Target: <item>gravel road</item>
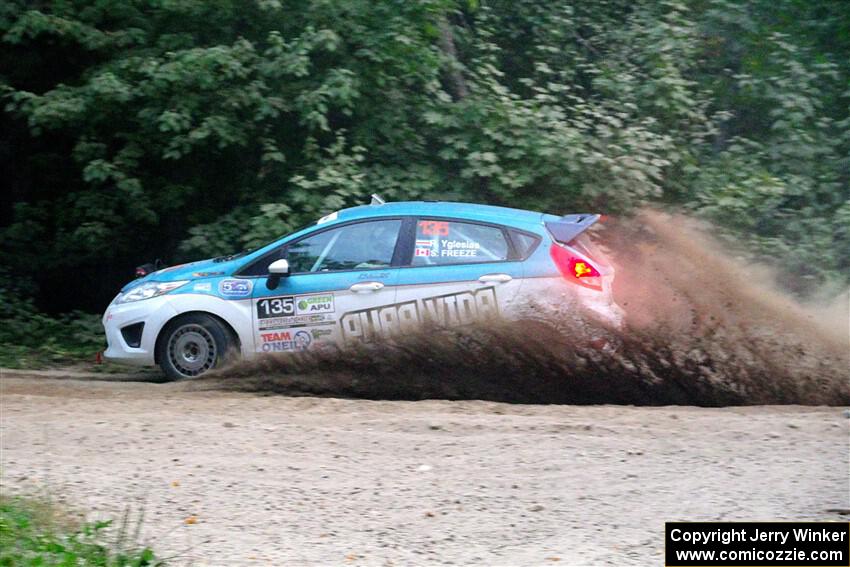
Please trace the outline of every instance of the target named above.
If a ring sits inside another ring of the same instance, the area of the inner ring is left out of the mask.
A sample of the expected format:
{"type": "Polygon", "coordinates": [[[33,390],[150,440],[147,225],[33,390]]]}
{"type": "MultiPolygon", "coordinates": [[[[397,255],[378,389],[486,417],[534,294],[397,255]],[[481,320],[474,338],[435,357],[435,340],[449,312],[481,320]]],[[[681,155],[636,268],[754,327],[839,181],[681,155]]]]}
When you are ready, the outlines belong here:
{"type": "Polygon", "coordinates": [[[128,505],[138,512],[144,506],[143,538],[178,565],[391,565],[458,564],[495,565],[663,565],[663,522],[669,520],[846,520],[850,501],[848,466],[850,421],[840,408],[785,406],[703,409],[691,407],[529,406],[470,401],[391,402],[255,395],[201,390],[198,384],[56,379],[5,372],[0,381],[2,480],[4,492],[41,490],[97,517],[119,517],[128,505]]]}

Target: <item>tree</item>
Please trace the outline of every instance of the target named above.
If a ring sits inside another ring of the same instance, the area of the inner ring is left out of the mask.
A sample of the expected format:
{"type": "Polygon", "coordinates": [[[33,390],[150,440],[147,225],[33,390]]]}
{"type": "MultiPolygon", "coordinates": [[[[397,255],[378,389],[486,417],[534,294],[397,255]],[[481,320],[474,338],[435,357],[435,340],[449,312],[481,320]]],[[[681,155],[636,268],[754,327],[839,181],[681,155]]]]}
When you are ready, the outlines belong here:
{"type": "Polygon", "coordinates": [[[450,198],[561,212],[590,209],[625,213],[644,202],[664,202],[687,207],[716,221],[759,255],[784,258],[801,294],[826,277],[850,282],[850,159],[850,88],[850,18],[831,1],[761,0],[744,4],[727,0],[544,2],[537,0],[318,1],[301,3],[276,0],[192,2],[15,0],[0,5],[0,94],[3,100],[0,158],[8,187],[0,213],[4,245],[0,265],[39,283],[38,304],[47,310],[101,309],[136,264],[156,258],[177,261],[251,248],[332,210],[362,202],[374,191],[391,199],[450,198]]]}

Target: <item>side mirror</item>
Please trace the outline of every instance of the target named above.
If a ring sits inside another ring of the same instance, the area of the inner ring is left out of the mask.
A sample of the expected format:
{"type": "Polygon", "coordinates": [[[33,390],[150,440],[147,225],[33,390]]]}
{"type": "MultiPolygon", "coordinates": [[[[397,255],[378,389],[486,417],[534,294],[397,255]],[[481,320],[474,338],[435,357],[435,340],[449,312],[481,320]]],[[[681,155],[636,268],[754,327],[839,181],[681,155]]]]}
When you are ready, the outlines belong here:
{"type": "Polygon", "coordinates": [[[273,275],[277,275],[281,277],[289,276],[289,265],[288,260],[284,259],[280,259],[273,262],[269,265],[269,273],[273,275]]]}
{"type": "Polygon", "coordinates": [[[273,262],[269,265],[269,274],[266,285],[268,289],[273,290],[279,286],[281,277],[288,277],[290,274],[288,261],[285,259],[280,259],[273,262]]]}

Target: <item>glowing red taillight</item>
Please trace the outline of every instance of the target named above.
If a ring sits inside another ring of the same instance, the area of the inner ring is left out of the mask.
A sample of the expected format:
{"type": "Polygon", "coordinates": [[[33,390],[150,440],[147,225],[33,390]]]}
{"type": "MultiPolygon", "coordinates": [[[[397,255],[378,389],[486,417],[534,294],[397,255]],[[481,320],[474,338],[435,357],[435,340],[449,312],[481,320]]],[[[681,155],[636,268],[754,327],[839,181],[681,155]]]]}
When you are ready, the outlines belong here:
{"type": "Polygon", "coordinates": [[[600,273],[591,263],[584,259],[575,256],[571,251],[564,247],[557,244],[553,244],[550,249],[551,256],[558,269],[565,279],[569,280],[584,286],[596,289],[601,289],[600,273]]]}
{"type": "Polygon", "coordinates": [[[597,277],[601,274],[591,265],[585,261],[579,260],[574,259],[572,262],[573,272],[576,278],[589,277],[597,277]]]}

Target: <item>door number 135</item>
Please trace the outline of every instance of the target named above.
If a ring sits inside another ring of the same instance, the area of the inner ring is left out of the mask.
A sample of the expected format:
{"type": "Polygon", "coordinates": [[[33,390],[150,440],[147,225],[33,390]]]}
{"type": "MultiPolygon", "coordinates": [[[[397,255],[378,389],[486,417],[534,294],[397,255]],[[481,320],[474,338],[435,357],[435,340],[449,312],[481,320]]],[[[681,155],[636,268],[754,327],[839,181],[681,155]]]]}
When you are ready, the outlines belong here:
{"type": "Polygon", "coordinates": [[[258,318],[268,318],[272,317],[293,315],[295,310],[294,297],[277,297],[275,298],[268,298],[260,300],[257,304],[257,312],[258,318]]]}

